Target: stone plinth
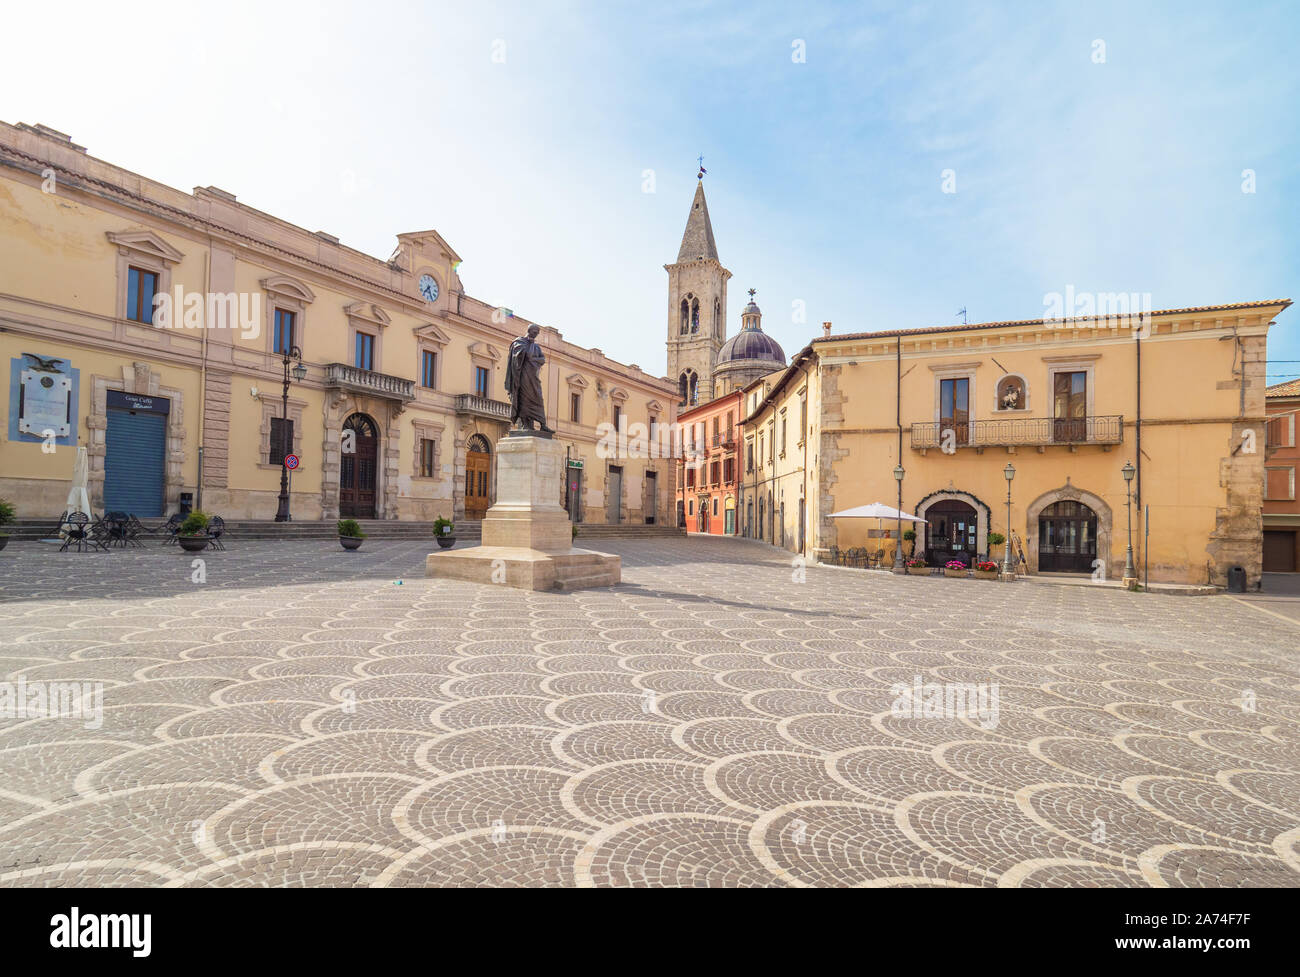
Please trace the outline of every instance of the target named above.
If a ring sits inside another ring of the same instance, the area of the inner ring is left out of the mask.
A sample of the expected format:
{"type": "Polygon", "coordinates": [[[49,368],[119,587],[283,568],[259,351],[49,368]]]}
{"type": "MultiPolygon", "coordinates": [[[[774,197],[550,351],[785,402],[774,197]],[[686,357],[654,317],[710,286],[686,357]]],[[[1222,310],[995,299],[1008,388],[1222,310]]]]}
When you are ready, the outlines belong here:
{"type": "Polygon", "coordinates": [[[482,545],[461,550],[437,550],[426,559],[426,576],[498,584],[533,590],[567,589],[612,585],[621,581],[621,557],[573,547],[571,522],[559,501],[562,474],[563,448],[552,439],[526,436],[508,436],[497,442],[496,502],[488,511],[482,523],[482,545]]]}

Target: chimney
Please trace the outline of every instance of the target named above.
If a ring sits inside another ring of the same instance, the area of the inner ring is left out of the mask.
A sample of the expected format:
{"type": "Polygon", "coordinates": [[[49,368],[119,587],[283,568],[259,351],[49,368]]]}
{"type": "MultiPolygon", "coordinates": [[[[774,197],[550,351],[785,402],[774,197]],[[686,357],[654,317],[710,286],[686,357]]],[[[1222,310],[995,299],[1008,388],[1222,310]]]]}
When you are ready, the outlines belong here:
{"type": "Polygon", "coordinates": [[[826,321],[822,324],[824,332],[824,338],[830,339],[831,334],[832,322],[826,321]]]}

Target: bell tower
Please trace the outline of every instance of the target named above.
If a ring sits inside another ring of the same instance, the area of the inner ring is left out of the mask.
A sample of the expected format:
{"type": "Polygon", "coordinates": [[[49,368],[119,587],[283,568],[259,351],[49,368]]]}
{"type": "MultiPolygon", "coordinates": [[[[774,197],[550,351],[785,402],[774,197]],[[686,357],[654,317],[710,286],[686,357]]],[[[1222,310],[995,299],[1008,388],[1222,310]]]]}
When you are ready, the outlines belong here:
{"type": "Polygon", "coordinates": [[[664,266],[669,275],[667,346],[668,377],[678,384],[679,402],[688,406],[709,401],[714,397],[713,377],[719,351],[725,339],[726,289],[731,273],[720,264],[703,188],[701,171],[676,262],[664,266]]]}

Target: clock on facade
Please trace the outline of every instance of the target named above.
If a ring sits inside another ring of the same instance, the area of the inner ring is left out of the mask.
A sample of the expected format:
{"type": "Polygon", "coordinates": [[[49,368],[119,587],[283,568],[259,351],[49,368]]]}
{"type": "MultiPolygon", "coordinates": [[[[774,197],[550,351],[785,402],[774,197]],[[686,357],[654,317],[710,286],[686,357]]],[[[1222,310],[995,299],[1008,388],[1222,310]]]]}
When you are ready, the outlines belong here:
{"type": "Polygon", "coordinates": [[[439,293],[439,288],[436,280],[430,274],[424,274],[420,277],[418,285],[420,294],[428,301],[435,301],[439,293]]]}

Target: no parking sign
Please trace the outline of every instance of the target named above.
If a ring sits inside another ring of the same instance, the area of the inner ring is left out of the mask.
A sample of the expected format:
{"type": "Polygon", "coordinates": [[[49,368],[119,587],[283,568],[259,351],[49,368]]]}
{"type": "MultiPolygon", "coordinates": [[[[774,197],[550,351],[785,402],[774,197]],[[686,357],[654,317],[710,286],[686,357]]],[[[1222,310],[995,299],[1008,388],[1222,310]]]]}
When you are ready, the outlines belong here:
{"type": "Polygon", "coordinates": [[[285,467],[291,471],[296,470],[300,463],[299,457],[293,454],[290,454],[285,457],[284,462],[285,467]]]}

